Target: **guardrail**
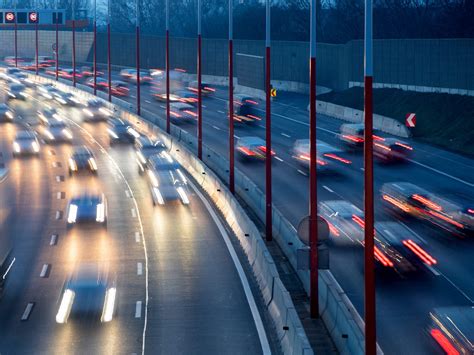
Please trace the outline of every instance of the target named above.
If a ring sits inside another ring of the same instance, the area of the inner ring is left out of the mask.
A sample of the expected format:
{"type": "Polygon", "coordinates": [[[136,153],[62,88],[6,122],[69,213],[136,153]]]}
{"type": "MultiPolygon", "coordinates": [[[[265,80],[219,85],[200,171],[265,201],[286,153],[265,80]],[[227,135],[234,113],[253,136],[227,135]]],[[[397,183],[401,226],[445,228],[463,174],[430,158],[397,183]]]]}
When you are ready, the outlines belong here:
{"type": "MultiPolygon", "coordinates": [[[[264,242],[261,238],[257,228],[225,185],[228,179],[228,161],[208,147],[203,145],[204,162],[198,159],[189,147],[197,147],[197,139],[175,125],[171,125],[171,135],[165,133],[166,121],[154,113],[142,109],[141,117],[126,111],[133,108],[129,103],[117,98],[113,97],[113,104],[107,103],[120,117],[128,120],[139,131],[154,135],[166,142],[172,154],[208,195],[224,216],[228,224],[238,238],[256,277],[264,300],[276,328],[284,354],[309,354],[313,353],[290,296],[280,279],[276,268],[264,242]]],[[[364,322],[345,293],[329,270],[320,270],[319,275],[319,291],[320,314],[339,352],[343,354],[364,354],[364,322]]],[[[298,249],[306,248],[298,237],[295,229],[277,209],[273,206],[273,230],[274,238],[297,273],[307,293],[309,293],[309,271],[298,270],[296,257],[298,249]]],[[[265,220],[265,194],[247,177],[236,168],[236,192],[261,220],[265,220]]],[[[74,93],[86,99],[92,98],[91,88],[78,84],[76,89],[71,87],[69,81],[61,80],[58,84],[62,90],[74,93]]],[[[38,82],[56,83],[55,80],[32,75],[38,82]]],[[[98,96],[106,99],[107,93],[98,92],[98,96]]],[[[378,346],[378,354],[383,354],[382,350],[378,346]]]]}

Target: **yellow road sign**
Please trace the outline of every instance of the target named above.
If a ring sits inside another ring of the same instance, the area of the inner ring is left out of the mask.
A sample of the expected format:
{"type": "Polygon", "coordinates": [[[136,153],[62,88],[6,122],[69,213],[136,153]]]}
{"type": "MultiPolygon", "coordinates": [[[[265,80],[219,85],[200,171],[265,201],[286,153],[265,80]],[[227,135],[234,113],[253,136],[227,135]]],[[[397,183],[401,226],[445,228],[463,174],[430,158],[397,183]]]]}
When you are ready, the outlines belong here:
{"type": "Polygon", "coordinates": [[[270,94],[271,92],[271,97],[276,97],[277,95],[277,90],[273,88],[272,87],[270,94]]]}

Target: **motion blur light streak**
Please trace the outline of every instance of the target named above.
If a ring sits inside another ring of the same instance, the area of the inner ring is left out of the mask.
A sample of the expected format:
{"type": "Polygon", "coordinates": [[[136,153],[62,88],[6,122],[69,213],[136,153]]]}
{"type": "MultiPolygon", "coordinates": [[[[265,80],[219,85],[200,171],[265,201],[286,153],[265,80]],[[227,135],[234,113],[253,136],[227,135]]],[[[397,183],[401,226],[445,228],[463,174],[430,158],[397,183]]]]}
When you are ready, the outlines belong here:
{"type": "Polygon", "coordinates": [[[392,267],[394,266],[391,260],[376,246],[374,246],[374,252],[376,259],[380,261],[384,266],[388,267],[392,267]]]}
{"type": "Polygon", "coordinates": [[[72,307],[74,300],[75,295],[73,291],[68,289],[67,288],[64,292],[60,305],[59,309],[56,316],[56,322],[59,323],[66,323],[72,307]]]}
{"type": "Polygon", "coordinates": [[[460,223],[449,217],[437,212],[433,211],[428,211],[428,213],[435,217],[436,217],[449,223],[461,229],[465,228],[464,227],[464,225],[460,223]]]}
{"type": "Polygon", "coordinates": [[[345,164],[350,164],[353,163],[349,160],[343,158],[331,153],[325,153],[324,156],[341,162],[345,164]]]}
{"type": "Polygon", "coordinates": [[[102,322],[110,322],[113,318],[114,309],[115,305],[116,293],[116,289],[115,287],[107,290],[106,292],[104,304],[104,308],[102,318],[102,322]]]}
{"type": "Polygon", "coordinates": [[[410,208],[406,205],[393,198],[389,196],[384,194],[382,197],[384,200],[390,203],[399,208],[405,212],[410,212],[410,208]]]}
{"type": "Polygon", "coordinates": [[[412,195],[412,197],[413,199],[418,201],[422,203],[428,207],[436,211],[442,211],[442,207],[426,198],[417,194],[412,195]]]}
{"type": "Polygon", "coordinates": [[[430,332],[431,335],[442,348],[446,353],[448,355],[460,355],[459,353],[441,331],[437,329],[432,329],[430,332]]]}
{"type": "Polygon", "coordinates": [[[413,241],[410,239],[406,240],[403,240],[403,244],[408,248],[414,252],[424,263],[431,266],[432,265],[437,264],[437,260],[435,259],[425,251],[418,245],[413,241]]]}

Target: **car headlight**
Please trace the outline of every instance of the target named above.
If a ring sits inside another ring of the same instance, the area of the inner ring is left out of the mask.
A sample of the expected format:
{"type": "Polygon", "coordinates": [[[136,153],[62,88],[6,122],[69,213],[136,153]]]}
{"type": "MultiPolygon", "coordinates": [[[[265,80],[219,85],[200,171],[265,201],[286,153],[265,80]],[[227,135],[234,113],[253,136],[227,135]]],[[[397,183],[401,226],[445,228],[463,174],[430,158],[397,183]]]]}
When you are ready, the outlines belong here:
{"type": "Polygon", "coordinates": [[[45,128],[44,133],[47,137],[48,139],[53,140],[55,139],[54,135],[48,130],[46,129],[45,128]]]}
{"type": "Polygon", "coordinates": [[[111,136],[116,139],[120,138],[119,137],[113,130],[108,128],[107,130],[110,136],[111,136]]]}
{"type": "Polygon", "coordinates": [[[84,113],[91,117],[95,116],[94,115],[89,109],[84,108],[83,111],[84,113]]]}
{"type": "Polygon", "coordinates": [[[79,100],[74,97],[71,97],[70,100],[75,103],[79,104],[81,102],[79,100]]]}
{"type": "Polygon", "coordinates": [[[67,288],[64,292],[60,305],[59,309],[56,316],[56,322],[59,323],[66,323],[68,318],[74,301],[75,294],[72,290],[68,289],[67,288]]]}
{"type": "Polygon", "coordinates": [[[69,223],[75,223],[77,218],[78,206],[74,204],[71,204],[69,207],[69,209],[67,221],[69,223]]]}
{"type": "Polygon", "coordinates": [[[56,97],[56,100],[62,104],[65,105],[67,103],[64,99],[60,97],[56,97]]]}
{"type": "Polygon", "coordinates": [[[185,176],[180,169],[177,169],[177,171],[181,178],[184,184],[188,183],[187,182],[187,180],[185,176]]]}
{"type": "Polygon", "coordinates": [[[70,158],[69,161],[69,166],[71,171],[77,171],[77,165],[74,159],[70,158]]]}
{"type": "Polygon", "coordinates": [[[20,153],[21,151],[20,145],[16,142],[14,142],[13,145],[13,149],[15,153],[20,153]]]}
{"type": "Polygon", "coordinates": [[[13,98],[16,98],[16,95],[11,92],[8,92],[8,95],[13,98]]]}
{"type": "Polygon", "coordinates": [[[91,170],[96,171],[98,169],[97,166],[95,159],[91,157],[88,161],[90,166],[91,170]]]}
{"type": "Polygon", "coordinates": [[[158,187],[159,185],[158,179],[157,178],[153,172],[152,170],[148,170],[148,175],[150,179],[150,181],[153,187],[158,187]]]}
{"type": "Polygon", "coordinates": [[[44,91],[43,96],[48,99],[52,99],[53,98],[52,95],[48,94],[50,93],[45,92],[44,91]]]}
{"type": "Polygon", "coordinates": [[[28,97],[28,96],[29,95],[24,92],[20,92],[20,95],[25,98],[28,97]]]}
{"type": "Polygon", "coordinates": [[[100,223],[104,222],[105,220],[105,207],[104,203],[101,203],[97,205],[96,210],[96,221],[100,223]]]}
{"type": "Polygon", "coordinates": [[[130,127],[128,127],[127,131],[133,136],[136,138],[139,138],[140,136],[140,135],[134,128],[130,127]]]}
{"type": "Polygon", "coordinates": [[[5,115],[10,119],[13,119],[13,113],[11,111],[7,111],[5,115]]]}
{"type": "Polygon", "coordinates": [[[70,130],[66,129],[65,128],[62,132],[65,137],[70,140],[74,137],[73,136],[70,130]]]}
{"type": "Polygon", "coordinates": [[[38,142],[34,141],[33,140],[32,145],[33,151],[36,153],[38,153],[40,149],[38,142]]]}
{"type": "Polygon", "coordinates": [[[103,313],[101,319],[102,322],[110,322],[113,318],[114,309],[116,296],[116,287],[111,287],[113,288],[109,288],[106,292],[104,303],[103,313]]]}
{"type": "Polygon", "coordinates": [[[137,152],[137,154],[139,161],[143,164],[147,163],[146,162],[146,160],[144,156],[141,152],[137,152]]]}
{"type": "Polygon", "coordinates": [[[157,200],[158,204],[162,205],[166,204],[165,203],[164,199],[158,187],[153,187],[153,193],[157,200]]]}
{"type": "Polygon", "coordinates": [[[110,116],[111,114],[111,112],[107,109],[102,107],[98,109],[100,110],[99,111],[103,114],[107,116],[110,116]]]}
{"type": "Polygon", "coordinates": [[[180,186],[181,187],[177,187],[177,189],[176,189],[181,199],[182,203],[186,205],[189,204],[189,199],[184,189],[180,186]]]}

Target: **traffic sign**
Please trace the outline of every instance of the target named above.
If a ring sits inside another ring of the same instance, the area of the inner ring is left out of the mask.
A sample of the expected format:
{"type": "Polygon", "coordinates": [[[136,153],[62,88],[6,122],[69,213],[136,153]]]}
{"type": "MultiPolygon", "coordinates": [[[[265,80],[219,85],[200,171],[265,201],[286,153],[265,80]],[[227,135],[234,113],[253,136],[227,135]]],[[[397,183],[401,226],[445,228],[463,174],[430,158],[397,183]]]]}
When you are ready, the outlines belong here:
{"type": "Polygon", "coordinates": [[[270,89],[271,97],[276,97],[277,95],[277,90],[273,88],[271,90],[270,89]]]}
{"type": "MultiPolygon", "coordinates": [[[[297,229],[297,233],[299,238],[305,245],[310,246],[310,238],[309,234],[310,224],[309,216],[305,216],[299,223],[297,229]]],[[[318,239],[318,243],[322,243],[326,242],[329,238],[329,226],[326,220],[319,216],[317,217],[318,239]]]]}
{"type": "Polygon", "coordinates": [[[36,23],[38,20],[38,13],[36,12],[30,12],[29,15],[29,22],[32,23],[36,23]]]}
{"type": "Polygon", "coordinates": [[[15,13],[13,12],[6,12],[5,15],[5,23],[14,23],[15,21],[15,13]]]}
{"type": "Polygon", "coordinates": [[[414,128],[416,125],[416,114],[414,113],[407,113],[406,116],[406,126],[410,128],[414,128]]]}

